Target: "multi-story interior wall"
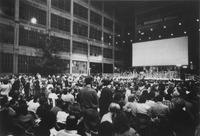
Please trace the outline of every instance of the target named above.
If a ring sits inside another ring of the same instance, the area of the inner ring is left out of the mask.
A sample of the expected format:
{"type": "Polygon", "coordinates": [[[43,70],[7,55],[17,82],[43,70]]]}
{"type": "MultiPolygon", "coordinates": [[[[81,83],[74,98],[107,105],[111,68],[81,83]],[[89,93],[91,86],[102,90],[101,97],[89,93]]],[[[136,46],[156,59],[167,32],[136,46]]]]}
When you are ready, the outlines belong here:
{"type": "MultiPolygon", "coordinates": [[[[134,23],[135,33],[134,42],[140,42],[172,38],[176,37],[187,36],[188,38],[188,58],[189,56],[188,65],[188,69],[197,74],[200,67],[199,66],[199,53],[200,55],[199,48],[199,31],[200,33],[199,26],[199,2],[197,1],[191,1],[193,2],[187,1],[189,2],[165,2],[167,3],[157,2],[160,6],[145,10],[141,10],[135,11],[134,19],[134,23]]],[[[156,4],[156,2],[152,3],[153,4],[151,5],[156,4]]]]}
{"type": "Polygon", "coordinates": [[[117,36],[121,31],[120,23],[114,18],[114,11],[110,13],[107,12],[103,2],[97,4],[93,1],[89,0],[5,0],[0,0],[0,44],[0,73],[28,73],[35,72],[34,64],[43,54],[42,48],[49,44],[55,48],[59,57],[59,62],[64,64],[67,73],[88,73],[91,71],[101,73],[112,73],[113,71],[114,65],[123,65],[122,54],[123,51],[119,45],[121,41],[118,41],[117,36]]]}

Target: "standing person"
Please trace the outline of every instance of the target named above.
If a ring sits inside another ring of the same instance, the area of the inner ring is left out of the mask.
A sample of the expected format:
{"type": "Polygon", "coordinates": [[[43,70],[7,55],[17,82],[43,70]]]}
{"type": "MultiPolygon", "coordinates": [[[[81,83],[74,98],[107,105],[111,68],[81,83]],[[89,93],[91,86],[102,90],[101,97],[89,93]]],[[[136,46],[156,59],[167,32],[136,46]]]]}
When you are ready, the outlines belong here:
{"type": "Polygon", "coordinates": [[[7,96],[7,98],[12,87],[12,85],[10,84],[8,79],[4,79],[3,82],[3,84],[0,84],[0,94],[3,95],[7,96]]]}
{"type": "Polygon", "coordinates": [[[97,110],[98,108],[98,99],[97,92],[93,89],[92,88],[91,84],[92,85],[93,78],[91,77],[86,77],[85,80],[85,87],[82,89],[80,91],[77,96],[77,101],[80,103],[82,110],[92,108],[90,109],[94,109],[97,110]]]}
{"type": "Polygon", "coordinates": [[[113,100],[112,93],[112,91],[110,87],[110,81],[107,79],[105,79],[101,82],[103,82],[103,87],[100,98],[99,99],[100,116],[102,117],[104,114],[108,112],[108,108],[110,104],[113,100]]]}

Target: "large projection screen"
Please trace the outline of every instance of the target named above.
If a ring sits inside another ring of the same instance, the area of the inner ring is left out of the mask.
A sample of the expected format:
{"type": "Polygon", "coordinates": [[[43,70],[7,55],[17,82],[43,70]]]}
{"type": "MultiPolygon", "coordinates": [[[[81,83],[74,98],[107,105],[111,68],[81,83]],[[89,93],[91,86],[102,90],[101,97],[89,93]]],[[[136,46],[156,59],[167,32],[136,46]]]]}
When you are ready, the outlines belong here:
{"type": "Polygon", "coordinates": [[[188,37],[177,37],[179,38],[174,38],[159,40],[144,42],[136,43],[132,44],[132,65],[133,67],[140,66],[157,66],[176,65],[188,65],[188,37]]]}

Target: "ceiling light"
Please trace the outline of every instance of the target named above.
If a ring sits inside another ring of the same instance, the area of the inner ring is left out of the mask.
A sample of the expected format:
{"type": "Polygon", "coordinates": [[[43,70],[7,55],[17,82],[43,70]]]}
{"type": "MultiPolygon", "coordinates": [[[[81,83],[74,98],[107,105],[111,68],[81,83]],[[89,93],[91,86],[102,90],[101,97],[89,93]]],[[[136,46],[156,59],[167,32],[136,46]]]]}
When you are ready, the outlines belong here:
{"type": "Polygon", "coordinates": [[[133,40],[130,40],[130,42],[133,42],[133,40]]]}
{"type": "Polygon", "coordinates": [[[161,35],[157,36],[160,38],[161,38],[161,35]]]}
{"type": "Polygon", "coordinates": [[[164,24],[163,28],[166,29],[166,26],[164,24]]]}
{"type": "Polygon", "coordinates": [[[118,42],[115,43],[118,44],[118,42]]]}
{"type": "Polygon", "coordinates": [[[141,33],[140,29],[138,32],[139,33],[141,33]]]}
{"type": "Polygon", "coordinates": [[[144,35],[144,32],[142,32],[141,35],[144,35]]]}
{"type": "Polygon", "coordinates": [[[186,30],[185,32],[184,30],[184,34],[187,34],[186,30]]]}
{"type": "Polygon", "coordinates": [[[150,28],[150,31],[153,31],[153,28],[150,28]]]}
{"type": "Polygon", "coordinates": [[[37,19],[34,17],[32,17],[30,21],[32,24],[37,24],[37,19]]]}
{"type": "Polygon", "coordinates": [[[113,36],[109,36],[110,40],[112,37],[113,36]]]}
{"type": "Polygon", "coordinates": [[[150,40],[151,38],[152,37],[147,38],[150,40]]]}
{"type": "Polygon", "coordinates": [[[138,40],[141,41],[141,38],[138,40]]]}
{"type": "Polygon", "coordinates": [[[130,33],[127,34],[130,35],[130,33]]]}
{"type": "Polygon", "coordinates": [[[169,35],[173,36],[175,34],[172,33],[169,35]]]}
{"type": "Polygon", "coordinates": [[[199,19],[196,19],[197,22],[199,22],[199,19]]]}
{"type": "Polygon", "coordinates": [[[120,34],[116,35],[119,37],[120,37],[120,34]]]}
{"type": "Polygon", "coordinates": [[[177,24],[180,26],[183,24],[180,22],[177,24]]]}
{"type": "Polygon", "coordinates": [[[122,42],[125,43],[125,41],[122,42]]]}

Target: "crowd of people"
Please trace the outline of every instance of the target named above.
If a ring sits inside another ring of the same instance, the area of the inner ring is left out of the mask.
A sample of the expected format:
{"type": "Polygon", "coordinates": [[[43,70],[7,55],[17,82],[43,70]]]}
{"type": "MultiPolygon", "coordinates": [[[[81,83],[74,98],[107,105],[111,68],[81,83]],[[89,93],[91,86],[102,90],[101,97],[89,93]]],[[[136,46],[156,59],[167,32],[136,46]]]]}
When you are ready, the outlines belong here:
{"type": "Polygon", "coordinates": [[[41,76],[40,74],[32,75],[23,75],[5,75],[0,77],[0,136],[7,136],[91,136],[196,136],[200,134],[199,125],[199,102],[198,93],[200,83],[193,80],[186,81],[164,80],[147,80],[139,78],[119,78],[118,76],[98,75],[89,76],[77,75],[76,76],[63,74],[57,75],[41,76]]]}

